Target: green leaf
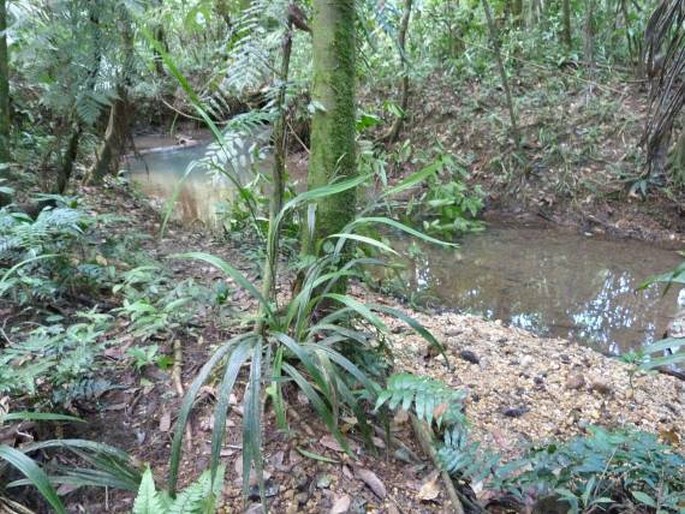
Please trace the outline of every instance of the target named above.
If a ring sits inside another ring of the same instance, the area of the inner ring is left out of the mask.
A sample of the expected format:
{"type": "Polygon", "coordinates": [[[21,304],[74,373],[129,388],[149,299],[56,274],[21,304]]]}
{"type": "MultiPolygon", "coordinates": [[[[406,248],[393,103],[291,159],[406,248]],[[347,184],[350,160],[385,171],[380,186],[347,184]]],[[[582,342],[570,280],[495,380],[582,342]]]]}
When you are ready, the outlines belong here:
{"type": "Polygon", "coordinates": [[[254,340],[251,338],[243,341],[232,351],[226,364],[223,378],[219,386],[218,391],[217,402],[214,411],[214,425],[212,434],[211,453],[210,459],[211,483],[214,483],[219,465],[220,457],[224,436],[230,396],[241,367],[247,359],[254,340]]]}
{"type": "Polygon", "coordinates": [[[443,246],[458,247],[457,244],[448,242],[431,237],[391,218],[373,216],[371,217],[361,217],[356,219],[346,226],[344,232],[352,232],[353,228],[359,225],[372,224],[377,224],[386,225],[406,233],[424,241],[443,246]]]}
{"type": "Polygon", "coordinates": [[[423,326],[420,322],[398,309],[383,305],[377,304],[372,304],[368,306],[374,310],[388,314],[400,320],[409,326],[429,343],[434,348],[439,351],[445,360],[447,367],[451,369],[451,365],[443,344],[438,341],[432,333],[423,326]]]}
{"type": "Polygon", "coordinates": [[[348,233],[346,234],[333,234],[327,238],[338,238],[339,240],[334,251],[335,254],[340,254],[343,246],[347,240],[352,240],[361,243],[367,244],[370,246],[376,247],[382,251],[396,255],[400,255],[393,248],[382,242],[370,237],[357,234],[348,233]]]}
{"type": "Polygon", "coordinates": [[[656,501],[652,497],[645,493],[641,491],[631,491],[632,496],[639,502],[652,508],[656,508],[656,501]]]}
{"type": "Polygon", "coordinates": [[[12,421],[16,420],[27,421],[63,421],[85,423],[86,421],[80,418],[72,416],[52,413],[31,412],[25,411],[21,411],[19,412],[12,412],[0,417],[6,421],[12,421]]]}
{"type": "Polygon", "coordinates": [[[266,506],[263,472],[263,462],[262,447],[263,443],[262,432],[263,428],[262,419],[261,383],[262,379],[262,344],[256,344],[253,349],[248,383],[243,402],[244,406],[243,425],[243,494],[247,497],[250,485],[249,475],[253,466],[257,478],[262,504],[266,506]]]}
{"type": "Polygon", "coordinates": [[[253,284],[238,270],[222,259],[210,254],[202,252],[190,252],[182,254],[177,254],[170,256],[170,258],[187,259],[201,260],[217,268],[233,279],[241,287],[251,294],[260,304],[269,317],[273,316],[273,312],[271,306],[253,284]]]}
{"type": "Polygon", "coordinates": [[[45,500],[47,501],[57,514],[66,514],[66,510],[44,471],[30,458],[22,452],[6,445],[0,445],[0,460],[5,460],[30,480],[31,484],[36,487],[45,500]]]}
{"type": "Polygon", "coordinates": [[[349,296],[336,293],[329,293],[323,296],[325,298],[329,298],[337,301],[348,307],[365,319],[371,323],[377,328],[383,332],[387,332],[387,328],[383,321],[370,310],[367,306],[355,299],[349,296]]]}
{"type": "Polygon", "coordinates": [[[412,188],[434,175],[443,167],[442,161],[436,159],[436,161],[425,167],[417,172],[413,173],[399,182],[398,184],[382,193],[381,198],[392,196],[404,191],[412,188]]]}
{"type": "Polygon", "coordinates": [[[168,488],[171,495],[175,495],[178,478],[178,473],[181,457],[183,436],[185,432],[185,426],[187,422],[195,400],[201,388],[208,379],[213,370],[221,360],[239,344],[243,340],[250,337],[254,337],[254,333],[249,333],[240,335],[219,347],[212,356],[203,366],[198,373],[187,391],[180,408],[172,442],[170,455],[168,488]]]}
{"type": "Polygon", "coordinates": [[[339,464],[339,460],[334,459],[312,452],[306,450],[300,447],[297,447],[297,451],[304,456],[311,459],[316,461],[334,464],[339,464]]]}
{"type": "Polygon", "coordinates": [[[163,514],[164,512],[163,506],[155,487],[153,476],[149,466],[148,466],[143,475],[139,489],[133,507],[132,514],[163,514]]]}

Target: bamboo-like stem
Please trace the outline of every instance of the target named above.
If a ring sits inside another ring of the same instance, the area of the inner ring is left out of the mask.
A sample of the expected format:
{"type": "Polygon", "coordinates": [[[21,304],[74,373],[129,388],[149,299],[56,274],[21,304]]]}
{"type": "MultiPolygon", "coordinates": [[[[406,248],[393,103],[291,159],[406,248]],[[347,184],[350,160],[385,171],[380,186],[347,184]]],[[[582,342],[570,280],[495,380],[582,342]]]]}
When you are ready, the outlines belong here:
{"type": "MultiPolygon", "coordinates": [[[[275,299],[275,285],[279,254],[280,228],[277,224],[278,215],[282,209],[285,186],[285,165],[287,149],[287,120],[286,97],[290,58],[292,50],[292,24],[289,20],[282,46],[283,52],[280,76],[280,87],[278,98],[279,117],[274,128],[274,140],[275,144],[274,163],[272,174],[272,187],[269,225],[267,239],[267,253],[264,268],[263,295],[268,302],[275,299]]],[[[258,325],[258,332],[264,330],[261,321],[258,325]]]]}

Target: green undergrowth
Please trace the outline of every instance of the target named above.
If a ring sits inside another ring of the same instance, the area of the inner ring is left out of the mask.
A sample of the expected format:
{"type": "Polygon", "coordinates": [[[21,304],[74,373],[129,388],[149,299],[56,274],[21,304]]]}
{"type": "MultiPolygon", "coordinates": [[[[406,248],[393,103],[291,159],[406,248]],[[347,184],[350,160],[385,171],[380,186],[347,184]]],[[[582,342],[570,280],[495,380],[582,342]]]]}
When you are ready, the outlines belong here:
{"type": "Polygon", "coordinates": [[[455,481],[460,499],[469,512],[481,511],[482,507],[494,507],[507,497],[511,508],[521,511],[532,506],[533,512],[566,512],[570,513],[621,512],[680,513],[685,507],[685,457],[675,449],[659,441],[656,435],[631,428],[608,430],[601,427],[588,427],[587,434],[567,441],[551,442],[529,448],[520,458],[504,464],[496,452],[481,445],[470,437],[468,420],[463,413],[465,394],[433,379],[409,374],[398,374],[390,377],[385,388],[378,397],[375,409],[406,410],[431,427],[438,460],[441,466],[455,481]],[[489,505],[477,506],[474,502],[476,496],[491,498],[489,505]]]}
{"type": "Polygon", "coordinates": [[[104,352],[123,344],[129,348],[121,364],[141,369],[146,365],[168,363],[169,357],[162,354],[154,341],[168,338],[187,330],[188,323],[198,314],[192,302],[203,302],[209,311],[220,311],[230,291],[228,287],[211,289],[191,279],[177,280],[165,264],[157,262],[142,249],[140,237],[130,235],[127,227],[128,221],[114,216],[90,216],[77,199],[57,198],[57,206],[43,209],[34,219],[11,207],[0,210],[0,307],[7,316],[2,328],[3,348],[0,357],[0,394],[18,395],[37,405],[50,408],[72,408],[74,402],[92,401],[106,391],[117,387],[114,377],[105,378],[104,370],[108,367],[104,352]]]}

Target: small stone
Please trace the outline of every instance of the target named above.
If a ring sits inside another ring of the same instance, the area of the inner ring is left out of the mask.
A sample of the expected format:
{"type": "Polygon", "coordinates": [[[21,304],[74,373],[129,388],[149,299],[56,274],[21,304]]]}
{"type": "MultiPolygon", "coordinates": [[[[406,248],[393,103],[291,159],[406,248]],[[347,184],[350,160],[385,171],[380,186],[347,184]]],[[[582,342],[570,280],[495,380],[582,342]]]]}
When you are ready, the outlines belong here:
{"type": "Polygon", "coordinates": [[[320,489],[324,489],[330,487],[331,484],[333,480],[332,476],[329,474],[322,474],[322,475],[318,477],[318,479],[316,483],[316,487],[320,489]]]}
{"type": "Polygon", "coordinates": [[[591,390],[595,391],[603,395],[607,395],[611,394],[613,390],[610,384],[602,379],[597,379],[592,381],[590,385],[591,390]]]}
{"type": "Polygon", "coordinates": [[[350,508],[351,503],[351,499],[349,495],[342,495],[344,496],[337,497],[330,511],[330,514],[344,514],[348,512],[350,508]]]}
{"type": "Polygon", "coordinates": [[[359,468],[356,470],[356,474],[382,501],[387,495],[387,490],[383,482],[379,479],[377,475],[368,469],[359,468]]]}
{"type": "Polygon", "coordinates": [[[477,364],[481,363],[479,358],[473,351],[469,350],[463,350],[459,352],[459,357],[464,360],[473,364],[477,364]]]}
{"type": "Polygon", "coordinates": [[[522,416],[530,410],[527,406],[522,406],[518,407],[513,407],[505,408],[502,412],[503,415],[507,417],[517,418],[522,416]]]}
{"type": "Polygon", "coordinates": [[[586,382],[584,376],[580,373],[572,373],[568,378],[565,385],[566,389],[571,390],[579,390],[584,386],[586,382]]]}

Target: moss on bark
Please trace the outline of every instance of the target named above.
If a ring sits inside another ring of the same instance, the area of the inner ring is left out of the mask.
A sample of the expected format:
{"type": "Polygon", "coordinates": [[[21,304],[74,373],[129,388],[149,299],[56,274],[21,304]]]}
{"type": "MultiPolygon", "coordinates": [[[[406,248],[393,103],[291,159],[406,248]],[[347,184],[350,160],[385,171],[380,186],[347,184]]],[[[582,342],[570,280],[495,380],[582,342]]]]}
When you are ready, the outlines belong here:
{"type": "Polygon", "coordinates": [[[10,160],[9,140],[10,134],[9,73],[7,41],[5,33],[7,22],[6,0],[0,0],[0,162],[6,162],[10,160]]]}
{"type": "MultiPolygon", "coordinates": [[[[308,185],[310,189],[327,185],[337,178],[348,178],[357,174],[355,148],[355,91],[356,81],[355,56],[356,52],[354,0],[314,0],[313,5],[312,30],[313,34],[313,65],[314,71],[312,93],[312,100],[315,110],[312,120],[311,145],[308,185]]],[[[354,218],[356,203],[356,190],[350,190],[318,201],[316,208],[316,222],[313,234],[305,233],[304,246],[306,252],[314,253],[317,242],[341,229],[354,218]]]]}

